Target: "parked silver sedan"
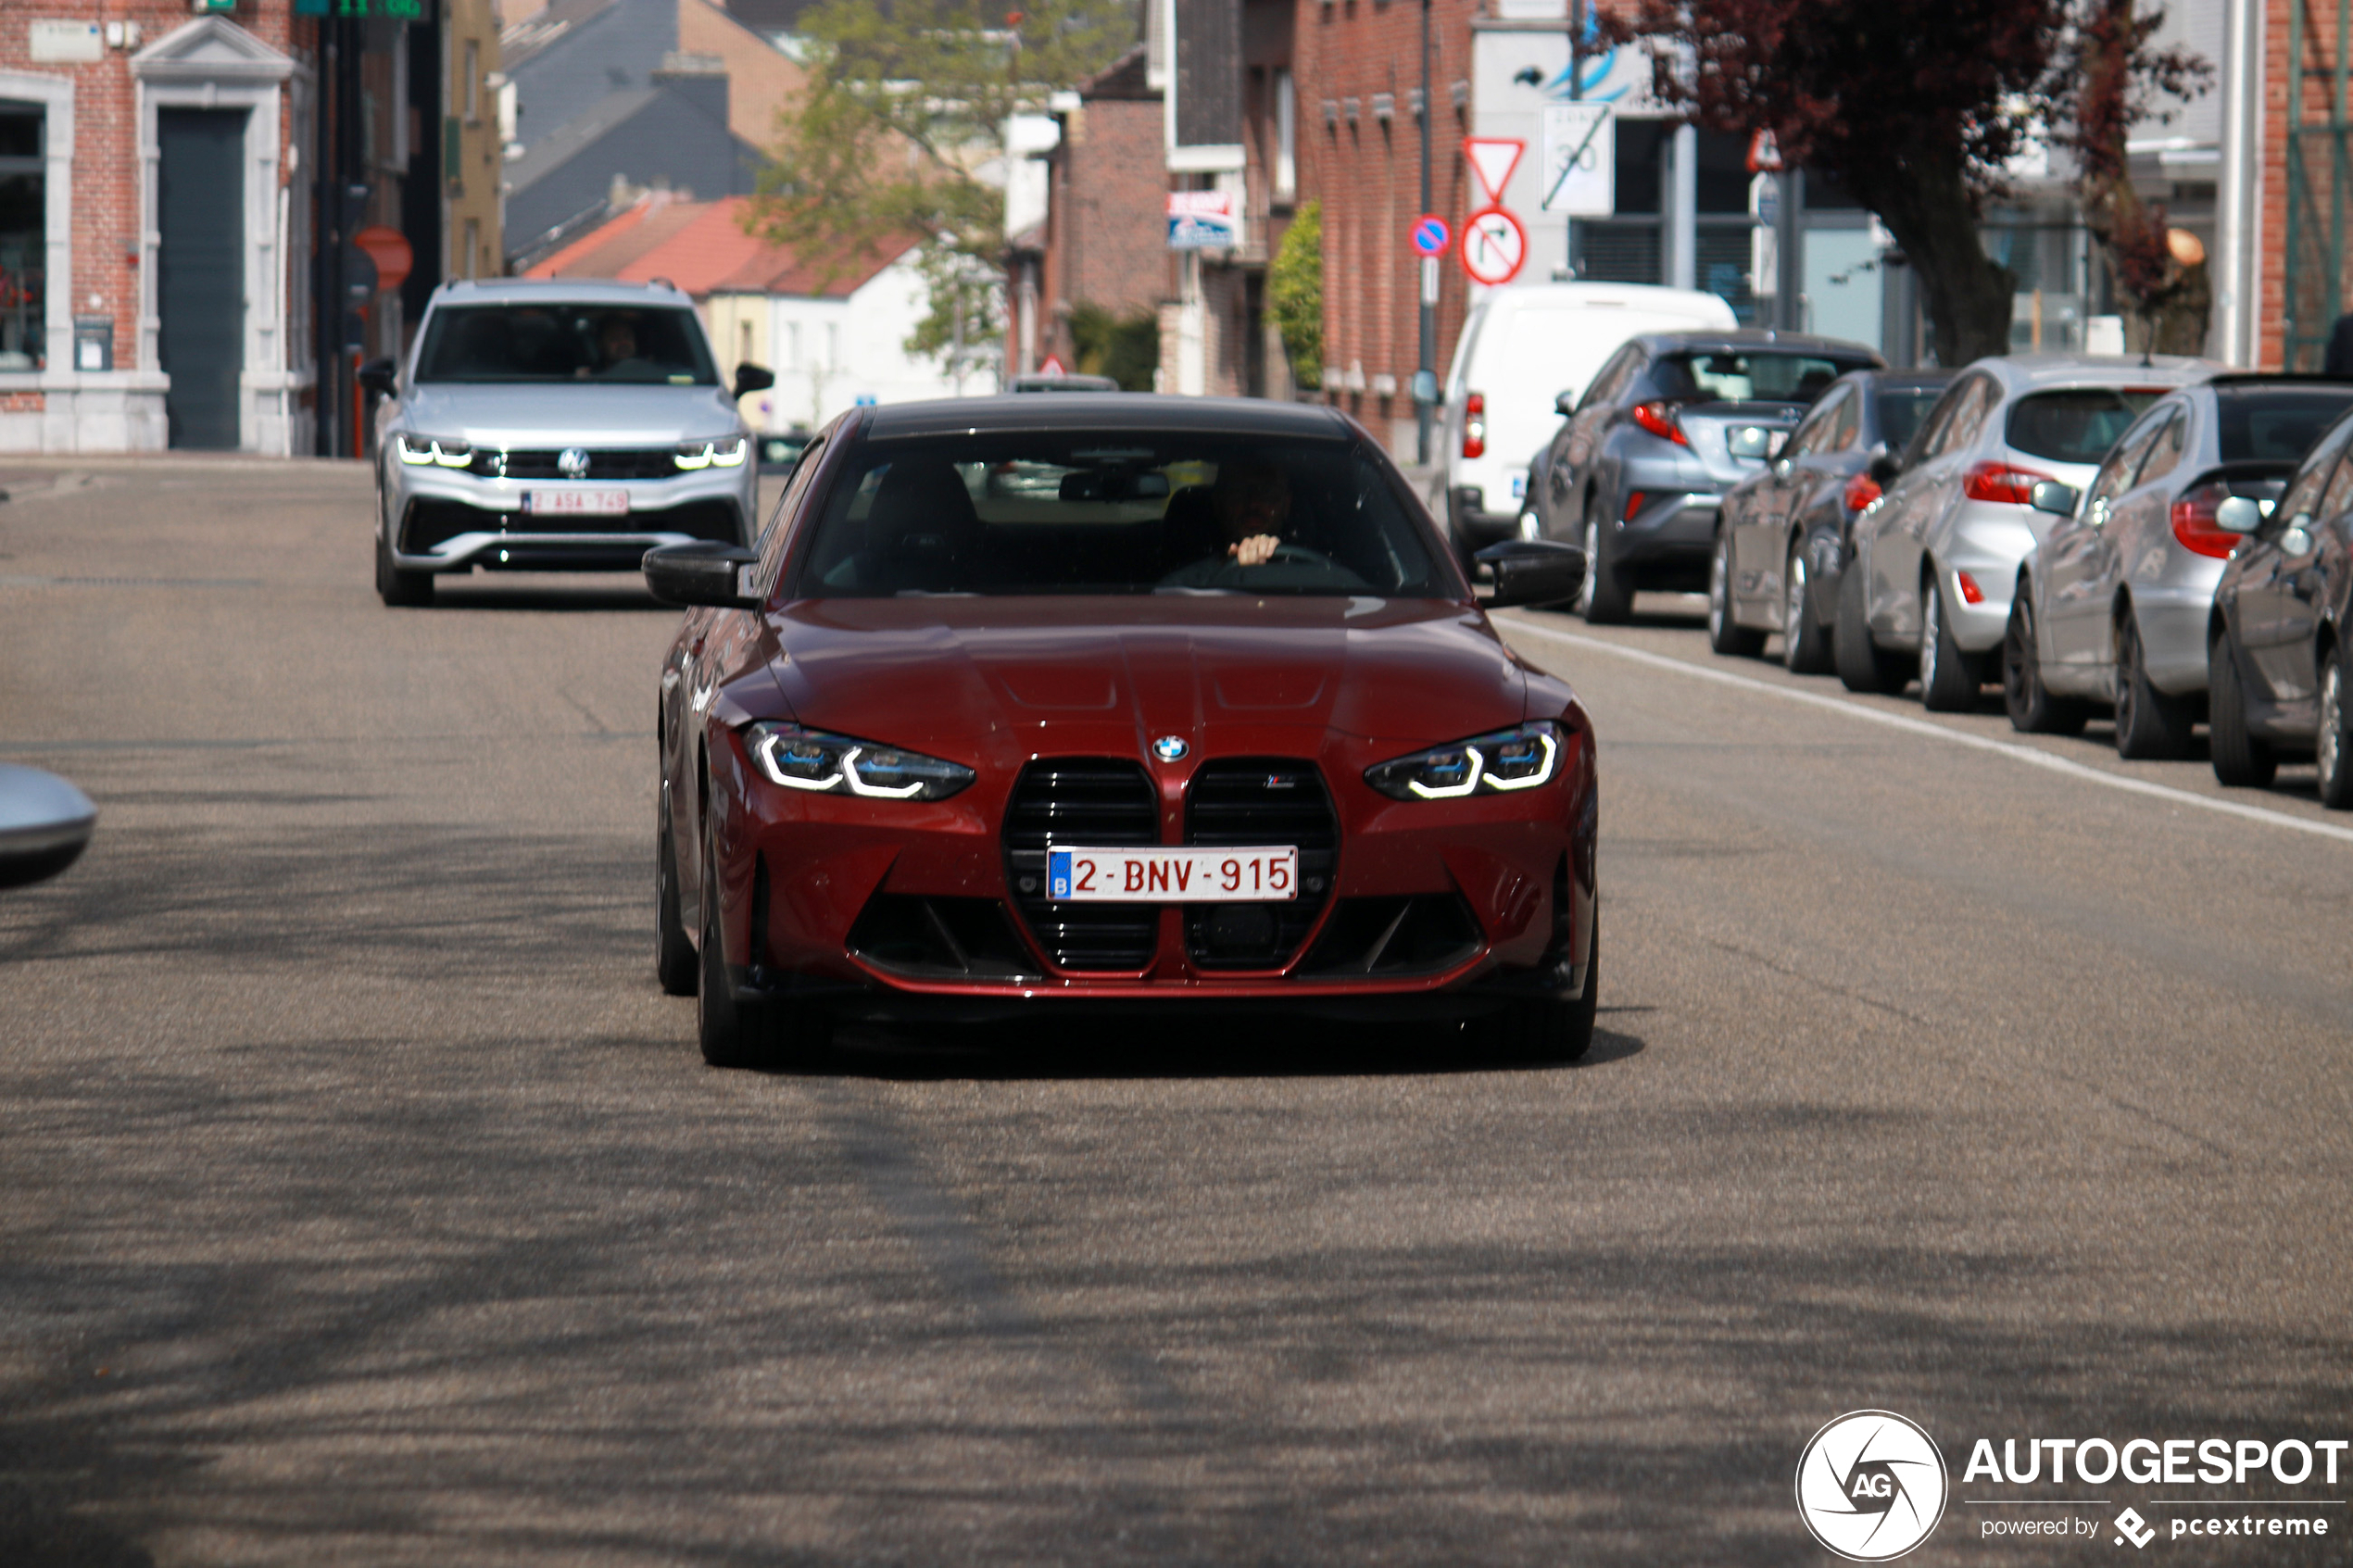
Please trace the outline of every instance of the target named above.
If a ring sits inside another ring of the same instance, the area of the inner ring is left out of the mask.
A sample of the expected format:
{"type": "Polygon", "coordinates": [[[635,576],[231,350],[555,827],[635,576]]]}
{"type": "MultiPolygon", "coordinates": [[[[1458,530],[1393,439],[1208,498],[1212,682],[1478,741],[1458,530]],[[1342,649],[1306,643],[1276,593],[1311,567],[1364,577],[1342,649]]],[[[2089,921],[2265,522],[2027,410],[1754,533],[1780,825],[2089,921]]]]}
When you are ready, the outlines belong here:
{"type": "Polygon", "coordinates": [[[1838,673],[1855,690],[1899,691],[1917,674],[1926,707],[1948,711],[1975,706],[1982,685],[1994,676],[2020,563],[2052,520],[2029,505],[2033,486],[2047,480],[2083,488],[2119,436],[2151,404],[2176,387],[2206,380],[2224,368],[2209,360],[2172,357],[2144,359],[2064,355],[2020,355],[1983,359],[1969,367],[1939,402],[1899,462],[1874,468],[1886,492],[1854,525],[1855,561],[1842,575],[1834,643],[1838,673]]]}
{"type": "Polygon", "coordinates": [[[2204,706],[2215,585],[2244,534],[2224,522],[2220,505],[2233,495],[2249,498],[2266,514],[2312,442],[2353,402],[2353,383],[2270,376],[2232,376],[2174,392],[2154,404],[2120,438],[2077,504],[2056,486],[2034,498],[2060,512],[2020,570],[2004,646],[2002,684],[2010,721],[2021,732],[2074,733],[2097,706],[2114,704],[2116,746],[2128,759],[2178,758],[2187,753],[2204,706]]]}
{"type": "Polygon", "coordinates": [[[361,382],[382,396],[375,458],[379,497],[376,587],[388,606],[428,603],[436,574],[474,571],[636,571],[648,548],[698,540],[743,545],[752,536],[759,471],[735,397],[773,383],[765,368],[743,364],[726,386],[690,298],[669,285],[528,280],[448,282],[433,293],[405,368],[385,358],[362,369],[361,382]]]}

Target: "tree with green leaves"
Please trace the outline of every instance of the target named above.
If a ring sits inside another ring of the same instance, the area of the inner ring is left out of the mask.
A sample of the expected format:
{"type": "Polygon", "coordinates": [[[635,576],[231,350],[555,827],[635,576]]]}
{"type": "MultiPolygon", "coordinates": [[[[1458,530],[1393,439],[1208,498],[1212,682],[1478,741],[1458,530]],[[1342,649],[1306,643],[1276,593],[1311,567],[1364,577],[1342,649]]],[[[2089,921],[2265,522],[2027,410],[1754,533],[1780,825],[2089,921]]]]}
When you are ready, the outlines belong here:
{"type": "Polygon", "coordinates": [[[854,257],[914,236],[928,242],[919,262],[929,289],[929,312],[906,345],[913,353],[969,360],[1002,336],[1003,223],[1002,168],[1004,123],[1015,114],[1042,112],[1050,93],[1071,86],[1105,67],[1138,36],[1135,0],[1026,0],[1029,9],[1001,13],[969,0],[828,0],[801,17],[807,83],[778,116],[778,138],[754,205],[756,231],[826,268],[846,269],[854,257]]]}
{"type": "Polygon", "coordinates": [[[1294,379],[1302,389],[1317,389],[1321,383],[1323,316],[1323,267],[1320,230],[1320,201],[1311,201],[1299,208],[1284,236],[1269,271],[1266,301],[1288,353],[1294,379]]]}

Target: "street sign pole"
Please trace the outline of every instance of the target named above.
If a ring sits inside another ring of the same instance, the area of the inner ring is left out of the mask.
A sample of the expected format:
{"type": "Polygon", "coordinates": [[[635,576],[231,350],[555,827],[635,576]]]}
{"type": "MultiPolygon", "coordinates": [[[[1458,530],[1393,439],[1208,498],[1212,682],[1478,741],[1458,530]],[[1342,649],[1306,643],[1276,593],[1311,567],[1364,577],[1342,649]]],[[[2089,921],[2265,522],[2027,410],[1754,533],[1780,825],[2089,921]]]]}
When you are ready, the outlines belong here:
{"type": "MultiPolygon", "coordinates": [[[[1431,102],[1430,41],[1432,0],[1421,0],[1420,212],[1428,213],[1432,206],[1432,169],[1431,142],[1434,107],[1431,102]]],[[[1434,376],[1436,321],[1435,261],[1425,257],[1419,308],[1419,355],[1415,383],[1417,395],[1434,376]]],[[[1423,467],[1432,463],[1433,406],[1428,400],[1416,395],[1416,462],[1423,467]]]]}
{"type": "MultiPolygon", "coordinates": [[[[1571,102],[1581,101],[1582,45],[1587,0],[1569,0],[1569,83],[1568,97],[1571,102]]],[[[1566,220],[1565,251],[1567,270],[1572,277],[1579,275],[1577,249],[1577,219],[1572,215],[1566,220]]]]}

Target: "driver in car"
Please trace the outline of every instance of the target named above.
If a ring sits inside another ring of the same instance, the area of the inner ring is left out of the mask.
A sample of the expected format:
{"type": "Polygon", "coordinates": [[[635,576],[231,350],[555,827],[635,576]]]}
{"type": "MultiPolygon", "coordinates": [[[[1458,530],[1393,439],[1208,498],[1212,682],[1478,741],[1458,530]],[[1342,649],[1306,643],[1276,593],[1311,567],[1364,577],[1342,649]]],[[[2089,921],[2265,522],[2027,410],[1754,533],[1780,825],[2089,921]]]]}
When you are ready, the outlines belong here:
{"type": "Polygon", "coordinates": [[[1257,459],[1222,464],[1212,488],[1212,506],[1225,546],[1225,554],[1243,567],[1265,563],[1281,545],[1280,529],[1289,518],[1291,498],[1285,471],[1276,463],[1257,459]]]}

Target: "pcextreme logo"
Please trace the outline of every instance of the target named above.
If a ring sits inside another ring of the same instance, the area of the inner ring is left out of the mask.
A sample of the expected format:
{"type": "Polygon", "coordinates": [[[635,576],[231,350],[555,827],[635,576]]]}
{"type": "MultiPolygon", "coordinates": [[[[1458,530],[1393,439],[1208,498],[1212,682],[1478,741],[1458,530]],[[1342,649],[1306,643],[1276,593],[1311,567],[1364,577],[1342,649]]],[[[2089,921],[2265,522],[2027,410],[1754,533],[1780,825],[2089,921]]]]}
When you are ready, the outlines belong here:
{"type": "Polygon", "coordinates": [[[1801,1517],[1814,1538],[1834,1554],[1854,1562],[1879,1562],[1900,1557],[1928,1538],[1944,1514],[1948,1494],[1947,1474],[1940,1452],[1925,1430],[1906,1418],[1887,1411],[1865,1410],[1840,1416],[1816,1433],[1802,1453],[1796,1478],[1796,1499],[1801,1517]]]}

